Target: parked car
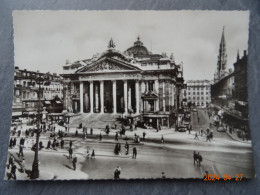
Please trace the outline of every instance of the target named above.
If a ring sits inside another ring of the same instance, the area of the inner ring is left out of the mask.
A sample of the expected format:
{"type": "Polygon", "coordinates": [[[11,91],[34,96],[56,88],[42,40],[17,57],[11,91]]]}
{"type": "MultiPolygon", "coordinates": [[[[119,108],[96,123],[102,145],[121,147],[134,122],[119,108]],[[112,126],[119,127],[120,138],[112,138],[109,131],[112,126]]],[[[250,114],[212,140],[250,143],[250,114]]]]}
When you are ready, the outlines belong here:
{"type": "Polygon", "coordinates": [[[187,127],[185,126],[179,126],[177,129],[178,132],[186,132],[187,131],[187,127]]]}
{"type": "Polygon", "coordinates": [[[218,132],[225,132],[226,131],[224,127],[223,126],[219,126],[217,129],[218,132]]]}

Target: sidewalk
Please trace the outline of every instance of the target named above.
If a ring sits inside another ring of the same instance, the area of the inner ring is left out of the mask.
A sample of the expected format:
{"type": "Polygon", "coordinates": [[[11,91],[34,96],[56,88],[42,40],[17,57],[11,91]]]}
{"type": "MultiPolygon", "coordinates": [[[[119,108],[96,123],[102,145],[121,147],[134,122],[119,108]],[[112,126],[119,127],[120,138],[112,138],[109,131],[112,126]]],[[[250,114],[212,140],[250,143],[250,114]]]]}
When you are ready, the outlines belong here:
{"type": "Polygon", "coordinates": [[[237,135],[237,130],[234,130],[233,133],[231,133],[228,131],[225,132],[233,139],[233,140],[244,143],[252,144],[251,140],[248,140],[248,142],[245,138],[243,142],[243,139],[239,138],[237,135]]]}

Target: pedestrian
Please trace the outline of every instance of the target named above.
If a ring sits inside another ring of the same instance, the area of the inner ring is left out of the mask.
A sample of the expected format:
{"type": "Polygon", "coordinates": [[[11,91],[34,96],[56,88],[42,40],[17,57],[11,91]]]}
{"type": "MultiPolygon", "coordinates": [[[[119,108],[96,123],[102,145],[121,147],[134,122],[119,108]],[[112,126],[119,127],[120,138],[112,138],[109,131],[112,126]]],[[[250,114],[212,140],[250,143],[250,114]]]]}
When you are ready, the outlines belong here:
{"type": "Polygon", "coordinates": [[[19,138],[21,134],[21,130],[18,130],[18,136],[19,138]]]}
{"type": "Polygon", "coordinates": [[[200,122],[200,117],[198,117],[198,122],[200,122]]]}
{"type": "Polygon", "coordinates": [[[194,163],[195,166],[195,162],[197,162],[198,156],[196,152],[197,151],[194,151],[193,155],[194,163]]]}
{"type": "Polygon", "coordinates": [[[193,139],[198,139],[199,140],[198,134],[196,130],[195,134],[195,138],[193,139]]]}
{"type": "Polygon", "coordinates": [[[200,131],[200,135],[203,136],[203,129],[201,127],[200,131]]]}
{"type": "Polygon", "coordinates": [[[198,165],[201,166],[201,163],[203,159],[201,155],[200,154],[199,152],[198,154],[198,165]]]}
{"type": "Polygon", "coordinates": [[[76,138],[78,135],[78,130],[76,129],[75,134],[76,138]]]}
{"type": "Polygon", "coordinates": [[[164,145],[165,141],[163,135],[162,135],[161,139],[161,143],[163,143],[164,145]]]}
{"type": "Polygon", "coordinates": [[[75,154],[72,161],[74,170],[75,172],[76,168],[77,158],[75,154]]]}
{"type": "Polygon", "coordinates": [[[118,155],[118,142],[115,146],[114,150],[114,154],[117,155],[118,155]]]}
{"type": "Polygon", "coordinates": [[[72,140],[70,140],[69,145],[70,148],[72,148],[72,140]]]}
{"type": "Polygon", "coordinates": [[[145,139],[146,134],[147,133],[143,132],[143,139],[145,139]]]}
{"type": "Polygon", "coordinates": [[[206,143],[207,141],[211,142],[210,139],[210,134],[207,134],[206,139],[206,143]]]}
{"type": "Polygon", "coordinates": [[[129,145],[127,141],[126,140],[125,149],[125,155],[128,155],[129,151],[129,145]]]}
{"type": "Polygon", "coordinates": [[[165,173],[163,171],[162,174],[162,179],[166,179],[165,173]]]}
{"type": "Polygon", "coordinates": [[[92,150],[91,159],[94,158],[95,160],[95,150],[93,146],[92,150]]]}
{"type": "Polygon", "coordinates": [[[16,168],[17,168],[15,164],[13,164],[11,170],[11,177],[15,178],[13,179],[16,180],[16,168]]]}
{"type": "Polygon", "coordinates": [[[116,132],[115,137],[115,141],[118,141],[118,132],[116,132]]]}
{"type": "Polygon", "coordinates": [[[69,160],[71,158],[72,160],[73,149],[71,148],[69,148],[69,160]]]}
{"type": "Polygon", "coordinates": [[[118,153],[121,154],[121,143],[118,143],[118,153]]]}
{"type": "Polygon", "coordinates": [[[13,146],[13,138],[11,138],[9,142],[9,147],[12,148],[13,146]]]}
{"type": "Polygon", "coordinates": [[[94,134],[93,133],[93,128],[91,127],[90,131],[90,135],[94,134]]]}
{"type": "Polygon", "coordinates": [[[121,170],[120,166],[117,166],[114,172],[114,179],[120,179],[121,170]]]}
{"type": "Polygon", "coordinates": [[[40,151],[43,147],[44,149],[42,141],[40,141],[39,144],[39,149],[40,151]]]}
{"type": "Polygon", "coordinates": [[[47,148],[45,149],[49,149],[51,145],[51,141],[49,140],[47,144],[47,148]]]}
{"type": "Polygon", "coordinates": [[[90,156],[90,149],[88,145],[87,148],[87,153],[86,158],[89,158],[90,156]]]}
{"type": "Polygon", "coordinates": [[[12,167],[14,163],[14,159],[13,155],[10,155],[8,162],[7,170],[8,169],[10,168],[10,164],[12,167]]]}
{"type": "Polygon", "coordinates": [[[135,159],[136,159],[137,154],[137,150],[136,147],[133,147],[133,154],[132,158],[135,159]]]}
{"type": "Polygon", "coordinates": [[[55,150],[56,146],[56,140],[54,138],[52,145],[52,149],[55,150]]]}
{"type": "Polygon", "coordinates": [[[99,137],[100,141],[102,141],[102,136],[101,131],[99,137]]]}
{"type": "Polygon", "coordinates": [[[61,149],[65,148],[64,147],[64,141],[65,140],[61,139],[61,144],[60,142],[61,146],[61,149]]]}
{"type": "Polygon", "coordinates": [[[19,155],[24,156],[23,153],[23,146],[21,145],[20,144],[19,149],[18,157],[19,157],[21,156],[19,155]]]}

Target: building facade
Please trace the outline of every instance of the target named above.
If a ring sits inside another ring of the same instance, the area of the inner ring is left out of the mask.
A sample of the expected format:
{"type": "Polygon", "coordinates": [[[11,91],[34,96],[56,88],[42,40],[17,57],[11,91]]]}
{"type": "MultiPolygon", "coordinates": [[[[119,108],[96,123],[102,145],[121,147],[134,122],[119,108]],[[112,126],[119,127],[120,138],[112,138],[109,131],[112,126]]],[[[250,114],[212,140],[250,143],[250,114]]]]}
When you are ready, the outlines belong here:
{"type": "Polygon", "coordinates": [[[174,110],[179,106],[180,91],[183,86],[183,74],[181,65],[178,65],[174,62],[172,54],[170,58],[165,55],[153,54],[152,55],[138,38],[134,45],[123,52],[116,51],[112,38],[110,41],[107,50],[101,54],[94,55],[92,59],[78,61],[71,64],[67,62],[63,68],[64,72],[63,75],[65,86],[65,94],[64,101],[67,110],[76,113],[108,113],[115,114],[122,113],[124,117],[131,117],[135,116],[139,119],[155,125],[159,123],[169,125],[169,118],[170,112],[174,110]]]}
{"type": "Polygon", "coordinates": [[[183,96],[187,103],[190,102],[195,106],[202,106],[200,107],[208,106],[211,102],[211,86],[212,82],[208,80],[188,80],[186,83],[187,87],[184,90],[183,96]]]}
{"type": "MultiPolygon", "coordinates": [[[[13,102],[13,116],[22,116],[25,111],[29,114],[31,113],[35,113],[36,111],[37,104],[38,100],[38,89],[39,87],[35,80],[36,77],[45,75],[45,73],[36,72],[27,70],[26,69],[22,70],[15,66],[14,77],[13,102]]],[[[41,85],[42,90],[40,94],[41,100],[50,100],[57,96],[61,99],[63,98],[63,89],[62,78],[56,74],[49,74],[50,83],[51,84],[47,86],[41,85]]]]}

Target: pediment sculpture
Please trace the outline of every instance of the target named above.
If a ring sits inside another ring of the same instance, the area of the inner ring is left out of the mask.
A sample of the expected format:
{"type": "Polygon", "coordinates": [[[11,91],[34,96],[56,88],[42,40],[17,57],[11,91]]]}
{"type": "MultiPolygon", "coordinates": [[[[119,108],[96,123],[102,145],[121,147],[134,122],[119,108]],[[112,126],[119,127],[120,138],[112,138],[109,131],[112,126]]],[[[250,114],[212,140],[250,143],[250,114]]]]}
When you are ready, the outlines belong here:
{"type": "Polygon", "coordinates": [[[96,65],[92,68],[88,70],[91,71],[103,71],[118,70],[126,70],[127,68],[122,67],[112,63],[107,62],[103,62],[101,63],[96,65]]]}

